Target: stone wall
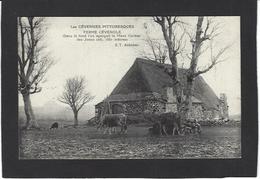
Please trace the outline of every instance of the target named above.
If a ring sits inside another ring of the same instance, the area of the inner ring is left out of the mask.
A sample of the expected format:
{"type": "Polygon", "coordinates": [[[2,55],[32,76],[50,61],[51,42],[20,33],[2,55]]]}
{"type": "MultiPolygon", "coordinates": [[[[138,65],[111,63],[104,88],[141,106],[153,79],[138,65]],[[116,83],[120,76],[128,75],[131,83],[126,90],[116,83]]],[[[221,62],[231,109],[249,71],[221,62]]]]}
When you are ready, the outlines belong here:
{"type": "Polygon", "coordinates": [[[125,104],[126,109],[125,109],[127,114],[131,114],[140,113],[143,111],[143,102],[141,101],[131,101],[123,103],[125,104]]]}
{"type": "Polygon", "coordinates": [[[165,103],[162,102],[157,100],[148,100],[144,102],[144,109],[143,111],[147,110],[151,112],[164,112],[165,110],[165,103]]]}
{"type": "Polygon", "coordinates": [[[129,101],[124,103],[124,104],[126,107],[126,114],[137,114],[145,112],[143,111],[158,112],[164,112],[165,110],[165,104],[163,102],[156,100],[142,100],[140,101],[129,101]]]}
{"type": "MultiPolygon", "coordinates": [[[[123,106],[124,110],[124,113],[129,114],[140,114],[144,112],[144,111],[157,112],[161,113],[166,112],[177,112],[177,106],[174,102],[172,104],[161,101],[154,99],[151,99],[147,100],[134,101],[120,102],[110,102],[111,109],[114,104],[118,104],[123,106]]],[[[193,103],[191,111],[188,115],[188,119],[192,120],[197,119],[198,121],[203,120],[213,120],[219,118],[220,114],[220,112],[216,110],[212,109],[208,110],[205,110],[200,103],[193,103]]],[[[100,106],[96,106],[96,115],[100,114],[100,112],[102,105],[98,105],[100,106]]]]}
{"type": "MultiPolygon", "coordinates": [[[[113,105],[121,105],[124,109],[124,113],[129,114],[139,114],[145,112],[143,111],[158,112],[165,112],[165,103],[161,101],[159,101],[155,99],[150,99],[148,100],[133,101],[119,102],[110,102],[110,105],[111,109],[113,109],[113,105]]],[[[102,108],[102,104],[95,106],[96,116],[99,115],[102,108]]],[[[110,110],[112,111],[114,110],[110,110]]]]}
{"type": "Polygon", "coordinates": [[[220,112],[218,110],[212,109],[204,109],[201,104],[193,104],[191,111],[188,115],[188,119],[192,120],[197,119],[198,121],[209,120],[216,120],[220,119],[220,112]]]}
{"type": "Polygon", "coordinates": [[[215,120],[213,119],[217,118],[218,115],[216,111],[212,109],[213,110],[205,110],[204,112],[204,116],[203,120],[215,120]]]}
{"type": "Polygon", "coordinates": [[[195,103],[194,105],[193,103],[191,110],[189,111],[192,111],[188,113],[188,119],[193,120],[195,119],[200,120],[204,119],[204,113],[202,105],[200,104],[195,103]]]}

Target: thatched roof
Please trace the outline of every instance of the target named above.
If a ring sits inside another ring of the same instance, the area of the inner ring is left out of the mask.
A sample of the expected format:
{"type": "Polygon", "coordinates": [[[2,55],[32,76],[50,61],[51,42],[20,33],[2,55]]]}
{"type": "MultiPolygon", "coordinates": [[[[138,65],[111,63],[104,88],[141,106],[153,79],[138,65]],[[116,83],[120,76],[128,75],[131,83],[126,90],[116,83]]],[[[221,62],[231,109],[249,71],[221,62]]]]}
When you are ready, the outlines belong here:
{"type": "MultiPolygon", "coordinates": [[[[165,87],[173,86],[174,88],[171,78],[165,71],[166,68],[169,69],[172,67],[168,64],[161,64],[154,61],[137,58],[134,63],[128,71],[120,81],[114,89],[108,99],[112,101],[118,101],[135,100],[147,97],[151,97],[160,98],[163,91],[165,87]]],[[[194,94],[192,98],[193,102],[202,102],[206,108],[213,108],[217,109],[217,105],[219,105],[219,100],[214,92],[201,76],[198,76],[194,82],[194,94]]],[[[185,85],[186,81],[185,74],[187,70],[185,69],[179,69],[179,77],[182,84],[185,85]]]]}
{"type": "MultiPolygon", "coordinates": [[[[142,100],[152,99],[157,100],[166,101],[166,96],[158,93],[156,92],[139,92],[137,93],[119,94],[110,95],[107,99],[111,102],[131,101],[142,100]]],[[[201,101],[194,97],[192,97],[192,102],[195,103],[202,103],[201,101]]],[[[176,102],[174,97],[174,101],[172,102],[176,102]]]]}

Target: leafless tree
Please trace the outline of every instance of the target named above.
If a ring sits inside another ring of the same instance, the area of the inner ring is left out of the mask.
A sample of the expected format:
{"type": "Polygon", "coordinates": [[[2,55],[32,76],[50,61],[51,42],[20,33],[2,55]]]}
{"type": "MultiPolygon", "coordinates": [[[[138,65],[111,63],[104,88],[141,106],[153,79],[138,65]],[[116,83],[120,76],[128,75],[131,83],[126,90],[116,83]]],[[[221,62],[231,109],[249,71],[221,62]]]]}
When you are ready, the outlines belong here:
{"type": "Polygon", "coordinates": [[[187,116],[188,112],[191,107],[192,102],[191,100],[194,82],[195,78],[200,75],[207,72],[220,62],[222,62],[221,57],[225,51],[229,48],[229,46],[225,46],[221,49],[214,55],[213,52],[212,40],[219,34],[218,29],[220,24],[214,24],[212,19],[207,18],[205,26],[203,26],[204,17],[200,16],[198,18],[196,26],[196,30],[193,29],[194,35],[185,30],[185,28],[181,31],[179,30],[178,32],[175,30],[178,25],[182,25],[182,27],[188,24],[181,21],[178,17],[164,16],[157,17],[153,17],[154,22],[155,22],[161,26],[162,32],[168,48],[169,58],[172,64],[172,71],[170,75],[172,76],[173,83],[175,87],[175,93],[177,97],[177,108],[178,112],[182,114],[182,118],[187,116]],[[190,65],[188,71],[186,75],[187,79],[187,86],[182,87],[179,81],[178,76],[178,64],[177,55],[181,53],[185,49],[186,43],[182,40],[185,34],[189,35],[192,46],[192,51],[191,56],[187,55],[190,60],[190,65]],[[198,65],[199,57],[210,48],[211,60],[209,65],[203,69],[199,68],[198,65]],[[210,42],[209,46],[205,48],[202,48],[206,41],[210,42]],[[183,88],[186,88],[185,100],[183,97],[183,88]],[[177,37],[177,33],[180,33],[179,38],[177,37]]]}
{"type": "Polygon", "coordinates": [[[77,127],[78,125],[78,113],[82,108],[82,107],[94,98],[88,91],[87,93],[86,84],[86,80],[85,78],[81,76],[82,77],[75,77],[67,79],[64,87],[64,91],[60,97],[57,99],[61,102],[65,104],[69,105],[73,112],[74,116],[74,127],[77,127]]]}
{"type": "Polygon", "coordinates": [[[35,128],[39,128],[33,110],[30,98],[31,94],[39,93],[42,88],[38,86],[43,80],[46,73],[53,64],[53,60],[49,56],[48,54],[44,52],[44,46],[42,42],[44,35],[44,18],[36,17],[18,17],[18,53],[17,57],[18,63],[18,89],[23,97],[24,105],[24,109],[26,116],[26,125],[23,127],[26,129],[35,128]]]}
{"type": "Polygon", "coordinates": [[[190,65],[188,71],[186,75],[187,79],[186,93],[185,97],[186,97],[184,104],[186,111],[190,111],[188,110],[191,109],[192,102],[191,98],[193,94],[192,94],[194,83],[194,79],[198,76],[202,74],[207,72],[219,63],[225,61],[221,58],[224,53],[230,46],[230,45],[225,46],[225,44],[222,49],[220,49],[215,55],[213,52],[214,47],[213,46],[213,39],[219,34],[218,30],[219,24],[213,22],[215,21],[211,18],[206,18],[205,22],[203,16],[199,16],[197,20],[196,28],[195,33],[194,35],[190,35],[193,33],[187,33],[189,34],[190,40],[192,47],[191,57],[189,57],[190,61],[190,65]],[[198,62],[201,55],[208,50],[209,48],[210,50],[210,63],[205,67],[203,69],[198,67],[198,62]],[[207,23],[203,27],[203,22],[207,23]],[[208,41],[210,45],[206,45],[208,41]],[[203,49],[203,46],[207,46],[205,47],[203,49]]]}
{"type": "Polygon", "coordinates": [[[140,52],[141,57],[149,60],[153,60],[159,63],[160,63],[164,64],[167,59],[167,53],[168,51],[166,46],[155,39],[151,39],[149,35],[147,33],[147,37],[144,41],[145,43],[148,47],[151,52],[144,51],[140,52]]]}
{"type": "Polygon", "coordinates": [[[185,44],[183,38],[185,34],[185,32],[178,36],[177,33],[177,27],[183,23],[177,16],[173,17],[169,16],[155,16],[154,18],[153,16],[154,23],[155,22],[160,25],[163,35],[164,39],[165,39],[168,50],[169,59],[170,59],[172,65],[172,69],[171,72],[168,72],[172,79],[175,87],[175,93],[177,96],[177,108],[179,112],[179,110],[180,105],[182,102],[182,88],[179,80],[178,73],[178,64],[177,57],[183,50],[185,46],[185,44]]]}

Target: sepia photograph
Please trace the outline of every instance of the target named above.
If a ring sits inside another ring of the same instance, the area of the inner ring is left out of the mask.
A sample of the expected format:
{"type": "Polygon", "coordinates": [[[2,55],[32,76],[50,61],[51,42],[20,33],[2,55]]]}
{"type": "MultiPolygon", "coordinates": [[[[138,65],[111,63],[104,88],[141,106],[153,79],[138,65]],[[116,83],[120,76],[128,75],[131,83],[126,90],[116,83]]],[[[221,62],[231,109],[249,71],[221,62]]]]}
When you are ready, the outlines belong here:
{"type": "Polygon", "coordinates": [[[238,159],[242,157],[241,148],[241,61],[240,16],[128,16],[106,17],[55,17],[21,16],[17,18],[18,69],[18,140],[19,160],[44,159],[155,159],[238,159]]]}

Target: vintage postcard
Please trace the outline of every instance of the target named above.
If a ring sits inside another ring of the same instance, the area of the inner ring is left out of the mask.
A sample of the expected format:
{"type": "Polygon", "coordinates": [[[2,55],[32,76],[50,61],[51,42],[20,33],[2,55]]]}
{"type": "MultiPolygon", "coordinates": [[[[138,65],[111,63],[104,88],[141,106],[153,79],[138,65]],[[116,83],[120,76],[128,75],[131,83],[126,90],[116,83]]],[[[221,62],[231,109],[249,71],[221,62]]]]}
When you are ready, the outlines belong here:
{"type": "Polygon", "coordinates": [[[128,16],[106,17],[34,17],[18,16],[17,21],[18,67],[18,92],[19,98],[18,108],[19,160],[35,159],[241,159],[241,61],[240,16],[128,16]]]}

